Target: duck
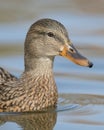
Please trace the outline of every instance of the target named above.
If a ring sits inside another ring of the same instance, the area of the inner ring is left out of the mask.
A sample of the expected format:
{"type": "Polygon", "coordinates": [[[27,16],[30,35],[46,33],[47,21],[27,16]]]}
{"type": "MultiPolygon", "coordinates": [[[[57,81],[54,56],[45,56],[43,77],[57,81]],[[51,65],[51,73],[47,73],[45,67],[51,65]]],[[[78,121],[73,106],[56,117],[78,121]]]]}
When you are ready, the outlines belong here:
{"type": "Polygon", "coordinates": [[[78,65],[83,66],[85,66],[91,68],[93,65],[93,63],[79,53],[72,43],[69,37],[67,30],[64,25],[56,20],[48,18],[42,18],[44,19],[40,19],[31,25],[27,33],[24,44],[24,70],[20,77],[18,78],[11,74],[7,71],[1,67],[0,68],[0,112],[25,112],[42,111],[47,109],[48,108],[53,108],[57,107],[58,95],[57,87],[54,78],[53,69],[53,65],[55,56],[62,56],[73,62],[78,65]]]}

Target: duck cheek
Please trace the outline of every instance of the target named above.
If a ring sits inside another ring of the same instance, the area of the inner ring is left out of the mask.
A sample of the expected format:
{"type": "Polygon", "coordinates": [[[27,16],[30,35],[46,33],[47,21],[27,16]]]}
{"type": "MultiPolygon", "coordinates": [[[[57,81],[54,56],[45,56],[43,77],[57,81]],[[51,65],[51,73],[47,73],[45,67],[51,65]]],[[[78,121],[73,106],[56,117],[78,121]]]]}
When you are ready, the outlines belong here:
{"type": "Polygon", "coordinates": [[[59,55],[59,50],[57,46],[50,45],[46,45],[43,50],[44,50],[44,54],[48,56],[55,56],[59,55]]]}

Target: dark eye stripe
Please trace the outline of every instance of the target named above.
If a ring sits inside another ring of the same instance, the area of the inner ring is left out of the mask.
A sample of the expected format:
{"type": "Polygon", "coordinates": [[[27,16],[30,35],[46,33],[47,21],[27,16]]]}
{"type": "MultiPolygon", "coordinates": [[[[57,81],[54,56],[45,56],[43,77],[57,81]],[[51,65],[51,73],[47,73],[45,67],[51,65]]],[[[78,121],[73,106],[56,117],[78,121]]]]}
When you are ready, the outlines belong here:
{"type": "Polygon", "coordinates": [[[56,35],[55,38],[56,40],[63,44],[64,44],[64,39],[61,37],[56,35]]]}
{"type": "Polygon", "coordinates": [[[51,32],[46,33],[46,32],[39,31],[35,31],[35,33],[42,35],[49,35],[47,36],[52,37],[57,41],[58,41],[63,44],[64,44],[64,39],[58,35],[56,35],[51,32]]]}
{"type": "Polygon", "coordinates": [[[59,36],[54,34],[51,32],[50,32],[46,34],[50,37],[52,37],[56,40],[62,43],[63,45],[64,41],[60,36],[59,38],[59,36]]]}

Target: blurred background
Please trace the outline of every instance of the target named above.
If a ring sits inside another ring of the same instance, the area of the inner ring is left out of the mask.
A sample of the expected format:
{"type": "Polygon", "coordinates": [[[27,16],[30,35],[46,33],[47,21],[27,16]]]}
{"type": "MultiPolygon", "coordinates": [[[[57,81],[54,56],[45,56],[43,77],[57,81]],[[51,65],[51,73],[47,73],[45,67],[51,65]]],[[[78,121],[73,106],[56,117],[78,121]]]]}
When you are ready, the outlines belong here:
{"type": "Polygon", "coordinates": [[[85,125],[84,130],[89,129],[104,129],[104,97],[103,98],[104,92],[104,0],[89,0],[91,1],[85,0],[43,0],[45,1],[39,0],[0,0],[0,66],[1,66],[17,76],[18,76],[23,72],[24,68],[24,42],[26,34],[31,24],[39,19],[44,18],[50,18],[55,19],[59,21],[64,24],[68,31],[70,39],[80,52],[94,63],[94,67],[90,69],[84,67],[80,67],[65,59],[61,57],[57,57],[54,64],[54,69],[56,82],[58,87],[59,95],[59,102],[58,104],[60,109],[64,110],[66,105],[70,107],[70,103],[80,105],[85,107],[79,107],[76,113],[72,112],[71,115],[67,112],[59,113],[57,119],[58,117],[57,123],[54,129],[73,129],[82,129],[85,125]],[[68,114],[71,118],[67,116],[68,114]]]}

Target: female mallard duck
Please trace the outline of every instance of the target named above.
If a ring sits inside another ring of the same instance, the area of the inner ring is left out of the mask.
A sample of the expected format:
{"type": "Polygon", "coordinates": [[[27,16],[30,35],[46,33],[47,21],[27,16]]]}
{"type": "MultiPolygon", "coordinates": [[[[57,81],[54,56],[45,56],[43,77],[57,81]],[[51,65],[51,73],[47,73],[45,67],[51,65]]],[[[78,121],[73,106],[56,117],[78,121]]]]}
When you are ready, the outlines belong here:
{"type": "Polygon", "coordinates": [[[56,85],[54,80],[53,71],[52,72],[54,57],[58,55],[65,57],[69,59],[75,63],[79,65],[84,66],[92,67],[93,65],[88,59],[79,54],[69,39],[67,31],[63,25],[57,21],[56,20],[48,19],[41,19],[33,24],[30,28],[27,34],[25,42],[25,49],[24,47],[25,55],[25,70],[24,72],[19,79],[18,79],[10,74],[6,71],[4,69],[0,68],[0,112],[21,112],[36,111],[40,111],[46,108],[56,106],[58,97],[56,85]]]}

